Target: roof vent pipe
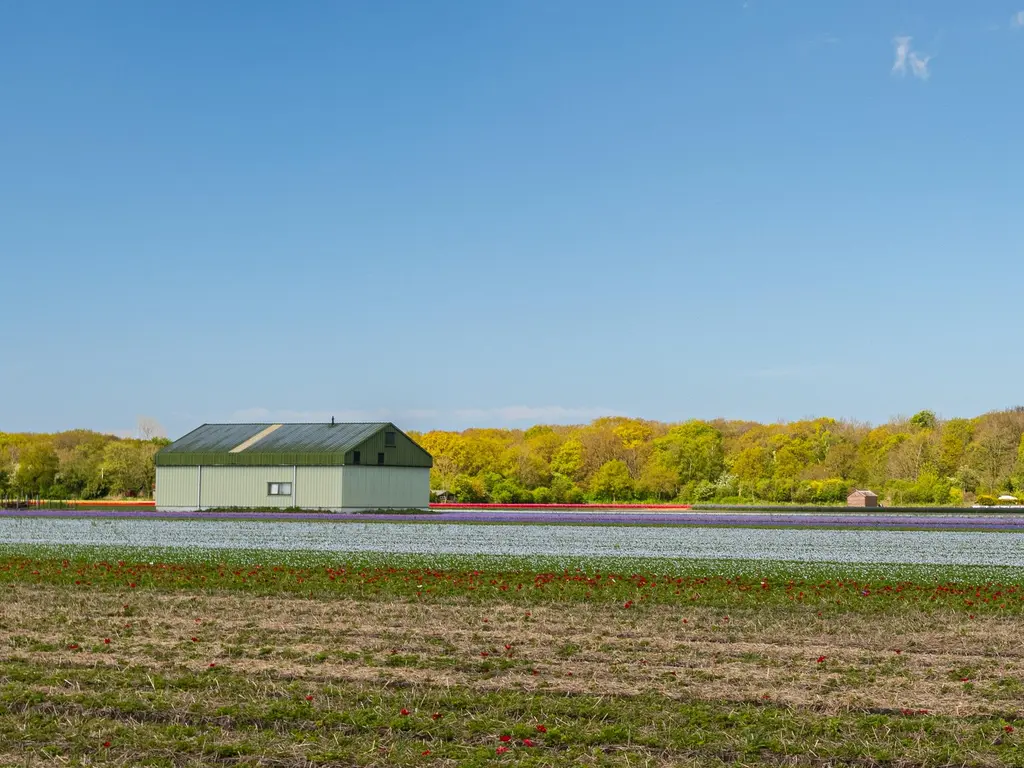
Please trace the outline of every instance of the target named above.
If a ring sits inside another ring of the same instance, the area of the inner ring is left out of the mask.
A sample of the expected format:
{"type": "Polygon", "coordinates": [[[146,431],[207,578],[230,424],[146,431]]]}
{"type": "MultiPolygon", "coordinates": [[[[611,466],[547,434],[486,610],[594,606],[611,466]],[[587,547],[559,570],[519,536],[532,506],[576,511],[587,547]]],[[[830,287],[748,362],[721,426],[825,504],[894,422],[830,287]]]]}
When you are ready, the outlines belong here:
{"type": "Polygon", "coordinates": [[[335,426],[335,419],[332,415],[331,421],[331,425],[332,427],[335,426]]]}

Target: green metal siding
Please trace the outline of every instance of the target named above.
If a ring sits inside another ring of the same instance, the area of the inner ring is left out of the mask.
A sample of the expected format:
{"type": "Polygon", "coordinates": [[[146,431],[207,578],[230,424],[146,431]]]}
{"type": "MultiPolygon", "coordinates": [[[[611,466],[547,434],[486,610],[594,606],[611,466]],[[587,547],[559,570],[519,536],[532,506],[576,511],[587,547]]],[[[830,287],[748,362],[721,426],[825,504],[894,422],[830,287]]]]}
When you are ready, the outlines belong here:
{"type": "Polygon", "coordinates": [[[301,466],[296,469],[296,506],[305,509],[338,509],[342,507],[342,469],[338,467],[305,467],[301,466]]]}
{"type": "Polygon", "coordinates": [[[344,464],[345,453],[329,454],[307,453],[265,453],[244,451],[239,453],[186,453],[156,454],[156,465],[161,466],[224,466],[247,467],[290,466],[340,466],[344,464]]]}
{"type": "Polygon", "coordinates": [[[345,455],[345,464],[353,464],[353,450],[360,450],[361,465],[377,465],[378,453],[385,453],[385,466],[422,467],[428,468],[432,467],[432,458],[429,453],[393,425],[389,424],[376,432],[345,455]],[[385,447],[385,433],[389,431],[394,431],[396,436],[395,447],[385,447]]]}
{"type": "Polygon", "coordinates": [[[347,466],[342,469],[343,480],[342,485],[343,507],[347,509],[377,508],[407,509],[412,508],[427,508],[429,504],[429,469],[421,467],[375,466],[347,466]]]}
{"type": "Polygon", "coordinates": [[[198,489],[199,467],[156,467],[156,505],[158,509],[178,508],[195,509],[198,504],[198,489]]]}
{"type": "Polygon", "coordinates": [[[257,507],[277,507],[286,508],[294,505],[293,496],[268,496],[268,482],[293,482],[293,473],[298,471],[293,466],[269,467],[236,467],[202,466],[202,484],[201,507],[206,508],[257,507]]]}

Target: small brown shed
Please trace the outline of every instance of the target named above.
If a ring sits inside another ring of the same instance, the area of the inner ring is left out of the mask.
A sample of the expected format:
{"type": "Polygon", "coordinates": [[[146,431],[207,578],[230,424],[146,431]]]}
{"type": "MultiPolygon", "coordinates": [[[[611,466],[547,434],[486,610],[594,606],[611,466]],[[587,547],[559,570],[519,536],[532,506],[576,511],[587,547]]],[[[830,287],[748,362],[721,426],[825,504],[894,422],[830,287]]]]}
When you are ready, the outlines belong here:
{"type": "Polygon", "coordinates": [[[855,490],[847,497],[847,505],[851,507],[878,507],[878,498],[876,494],[869,490],[855,490]]]}

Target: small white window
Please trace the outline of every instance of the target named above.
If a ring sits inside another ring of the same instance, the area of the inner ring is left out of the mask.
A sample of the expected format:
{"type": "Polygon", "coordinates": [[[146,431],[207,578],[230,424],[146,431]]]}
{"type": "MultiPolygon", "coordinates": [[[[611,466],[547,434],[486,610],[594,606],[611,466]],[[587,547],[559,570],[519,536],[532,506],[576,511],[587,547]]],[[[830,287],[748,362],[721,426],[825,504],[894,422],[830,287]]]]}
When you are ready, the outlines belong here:
{"type": "Polygon", "coordinates": [[[289,482],[285,483],[268,483],[268,495],[274,496],[279,495],[289,496],[292,492],[292,484],[289,482]]]}

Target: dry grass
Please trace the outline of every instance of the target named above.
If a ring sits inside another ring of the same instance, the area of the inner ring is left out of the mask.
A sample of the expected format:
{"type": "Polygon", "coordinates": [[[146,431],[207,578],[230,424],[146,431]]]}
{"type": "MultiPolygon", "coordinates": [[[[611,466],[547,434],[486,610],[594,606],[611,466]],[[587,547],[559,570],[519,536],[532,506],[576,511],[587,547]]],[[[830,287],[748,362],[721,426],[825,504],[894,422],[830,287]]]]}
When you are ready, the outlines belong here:
{"type": "Polygon", "coordinates": [[[1024,647],[1020,644],[1021,621],[912,611],[897,615],[847,614],[821,619],[815,613],[751,607],[726,617],[706,609],[650,605],[629,610],[607,604],[539,605],[530,609],[497,601],[482,605],[273,598],[242,594],[194,595],[136,592],[126,607],[123,593],[96,591],[84,594],[53,586],[10,585],[0,606],[0,653],[40,664],[140,666],[155,673],[181,668],[204,670],[211,663],[256,677],[324,683],[341,682],[394,686],[419,685],[487,691],[514,690],[619,696],[653,693],[682,700],[769,701],[823,712],[924,710],[956,716],[1014,713],[1024,698],[1024,647]]]}

